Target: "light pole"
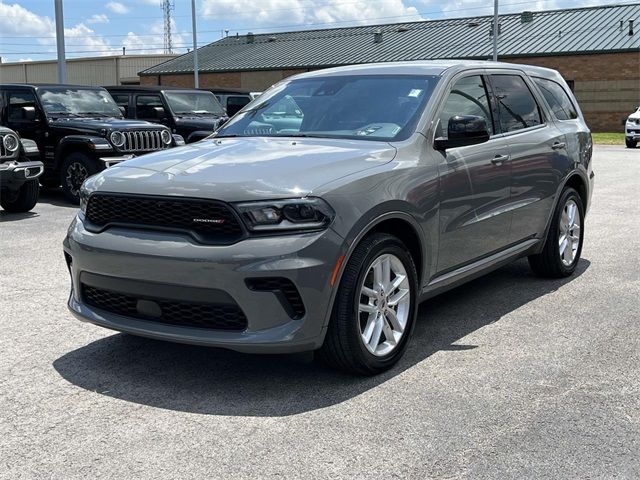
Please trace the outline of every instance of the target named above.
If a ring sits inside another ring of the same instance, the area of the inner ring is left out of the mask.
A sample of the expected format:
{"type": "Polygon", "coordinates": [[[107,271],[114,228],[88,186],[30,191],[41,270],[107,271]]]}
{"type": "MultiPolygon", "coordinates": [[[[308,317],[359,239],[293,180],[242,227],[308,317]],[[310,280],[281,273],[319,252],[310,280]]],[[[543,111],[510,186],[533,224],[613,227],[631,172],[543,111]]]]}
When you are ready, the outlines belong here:
{"type": "Polygon", "coordinates": [[[58,82],[62,84],[66,82],[66,68],[65,55],[64,32],[64,24],[62,0],[55,0],[55,9],[56,31],[57,54],[58,70],[58,82]]]}
{"type": "Polygon", "coordinates": [[[191,0],[192,14],[192,24],[193,46],[194,70],[194,87],[199,88],[198,60],[197,41],[196,13],[195,0],[191,0]]]}
{"type": "Polygon", "coordinates": [[[498,34],[499,30],[498,19],[498,0],[494,0],[494,10],[493,33],[493,61],[498,61],[498,34]]]}

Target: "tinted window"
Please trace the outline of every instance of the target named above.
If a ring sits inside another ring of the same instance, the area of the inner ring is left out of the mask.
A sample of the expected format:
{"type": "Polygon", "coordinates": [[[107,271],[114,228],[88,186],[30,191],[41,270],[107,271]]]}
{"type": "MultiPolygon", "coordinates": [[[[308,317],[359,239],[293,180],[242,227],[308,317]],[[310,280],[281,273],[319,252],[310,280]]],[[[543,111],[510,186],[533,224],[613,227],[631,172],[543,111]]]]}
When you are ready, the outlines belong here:
{"type": "Polygon", "coordinates": [[[330,138],[349,138],[361,140],[398,140],[405,139],[414,132],[418,120],[439,78],[434,76],[410,75],[349,75],[300,79],[282,82],[264,93],[218,131],[218,136],[230,135],[247,136],[304,136],[330,138]]]}
{"type": "Polygon", "coordinates": [[[560,120],[576,119],[578,117],[577,112],[570,98],[560,84],[550,80],[539,78],[533,78],[539,88],[554,114],[560,120]]]}
{"type": "Polygon", "coordinates": [[[207,92],[166,92],[165,97],[170,107],[175,114],[206,114],[223,115],[224,111],[214,95],[207,92]]]}
{"type": "Polygon", "coordinates": [[[500,115],[500,122],[503,132],[508,132],[531,127],[538,125],[542,123],[538,106],[531,92],[522,77],[514,75],[492,75],[492,85],[494,89],[495,98],[498,103],[500,115]]]}
{"type": "Polygon", "coordinates": [[[23,107],[36,107],[36,99],[34,93],[27,91],[22,92],[9,92],[8,119],[10,121],[21,121],[24,117],[23,107]]]}
{"type": "Polygon", "coordinates": [[[229,116],[233,115],[239,111],[239,110],[250,102],[250,98],[241,96],[228,96],[227,99],[227,112],[229,116]]]}
{"type": "Polygon", "coordinates": [[[483,80],[481,76],[470,76],[457,81],[450,92],[440,116],[441,136],[447,136],[447,127],[450,118],[457,115],[471,115],[484,117],[490,134],[493,134],[493,122],[486,89],[483,80]]]}
{"type": "Polygon", "coordinates": [[[167,114],[161,99],[159,95],[139,95],[136,99],[136,118],[141,119],[156,121],[167,117],[167,114]]]}

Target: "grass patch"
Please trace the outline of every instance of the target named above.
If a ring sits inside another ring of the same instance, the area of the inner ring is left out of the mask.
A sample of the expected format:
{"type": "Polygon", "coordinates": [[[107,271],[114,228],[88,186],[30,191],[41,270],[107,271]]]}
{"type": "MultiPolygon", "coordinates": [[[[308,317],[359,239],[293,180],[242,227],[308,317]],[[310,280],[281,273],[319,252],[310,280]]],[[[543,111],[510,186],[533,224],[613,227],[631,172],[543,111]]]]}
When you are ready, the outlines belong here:
{"type": "Polygon", "coordinates": [[[624,133],[592,133],[592,136],[594,144],[607,145],[625,145],[625,137],[624,133]]]}

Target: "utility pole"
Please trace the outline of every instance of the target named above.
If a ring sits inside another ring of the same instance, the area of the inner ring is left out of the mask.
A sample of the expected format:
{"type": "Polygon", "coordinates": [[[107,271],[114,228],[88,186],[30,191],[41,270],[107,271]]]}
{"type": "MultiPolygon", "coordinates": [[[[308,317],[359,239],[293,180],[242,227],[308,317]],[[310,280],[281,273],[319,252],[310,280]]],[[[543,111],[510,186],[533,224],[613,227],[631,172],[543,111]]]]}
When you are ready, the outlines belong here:
{"type": "Polygon", "coordinates": [[[56,31],[57,54],[58,70],[58,82],[61,84],[66,83],[66,67],[65,54],[64,31],[64,24],[62,0],[55,0],[55,9],[56,31]]]}
{"type": "Polygon", "coordinates": [[[199,70],[198,59],[197,40],[196,9],[195,0],[191,0],[192,14],[192,24],[193,46],[194,72],[194,87],[199,89],[199,75],[198,68],[199,70]]]}
{"type": "Polygon", "coordinates": [[[494,9],[493,32],[493,61],[498,61],[498,35],[499,31],[498,14],[498,0],[494,0],[494,9]]]}

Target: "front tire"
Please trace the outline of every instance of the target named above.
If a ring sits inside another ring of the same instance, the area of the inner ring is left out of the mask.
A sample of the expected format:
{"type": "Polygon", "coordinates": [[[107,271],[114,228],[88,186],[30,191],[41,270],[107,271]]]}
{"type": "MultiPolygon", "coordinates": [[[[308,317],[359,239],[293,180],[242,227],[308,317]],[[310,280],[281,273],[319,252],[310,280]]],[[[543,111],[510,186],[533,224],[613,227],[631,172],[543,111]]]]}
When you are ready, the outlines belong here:
{"type": "Polygon", "coordinates": [[[356,247],[344,270],[337,293],[331,318],[324,343],[319,352],[319,357],[331,366],[348,372],[366,375],[378,374],[392,367],[404,354],[414,326],[417,308],[417,274],[415,264],[405,245],[393,235],[379,233],[368,236],[356,247]]]}
{"type": "Polygon", "coordinates": [[[79,204],[80,196],[80,189],[82,184],[88,177],[93,175],[99,171],[95,160],[83,153],[77,152],[69,155],[64,161],[62,167],[60,181],[62,185],[63,192],[68,199],[75,204],[79,204]]]}
{"type": "Polygon", "coordinates": [[[0,200],[0,204],[5,211],[13,213],[22,213],[27,212],[34,208],[37,202],[39,194],[39,183],[37,179],[26,181],[20,188],[16,195],[15,195],[10,199],[3,195],[0,200]]]}
{"type": "Polygon", "coordinates": [[[625,138],[625,143],[627,148],[632,148],[630,149],[636,148],[638,142],[636,140],[632,140],[627,138],[625,138]]]}
{"type": "Polygon", "coordinates": [[[553,217],[547,236],[544,249],[540,254],[528,256],[529,263],[534,273],[542,277],[559,278],[570,276],[575,270],[581,255],[584,232],[584,208],[581,198],[575,189],[566,187],[562,192],[553,217]]]}

